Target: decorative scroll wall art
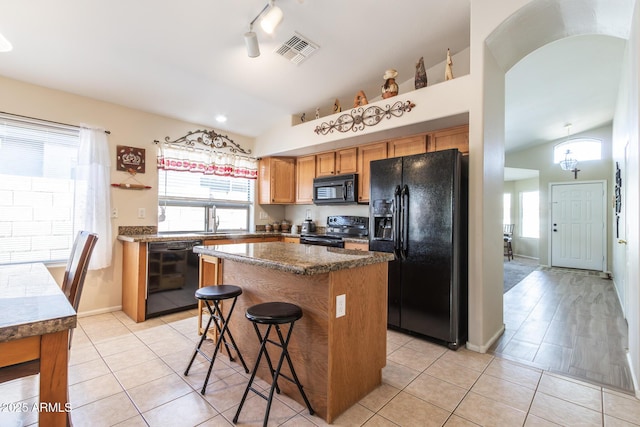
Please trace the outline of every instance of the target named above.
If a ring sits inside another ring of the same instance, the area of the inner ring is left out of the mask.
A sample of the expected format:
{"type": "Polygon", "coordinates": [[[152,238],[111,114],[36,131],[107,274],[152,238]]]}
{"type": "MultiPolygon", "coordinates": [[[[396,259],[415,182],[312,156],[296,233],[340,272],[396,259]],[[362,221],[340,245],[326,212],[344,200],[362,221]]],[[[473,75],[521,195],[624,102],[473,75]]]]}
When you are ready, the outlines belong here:
{"type": "Polygon", "coordinates": [[[165,143],[173,145],[181,145],[185,146],[198,147],[197,143],[201,144],[213,149],[227,148],[232,153],[252,154],[250,149],[245,150],[226,135],[219,134],[213,130],[197,130],[188,132],[186,135],[175,140],[171,141],[169,136],[165,137],[165,143]]]}
{"type": "Polygon", "coordinates": [[[379,106],[373,106],[355,108],[346,113],[341,115],[334,121],[324,122],[316,127],[314,131],[319,135],[327,135],[335,130],[343,133],[351,131],[355,132],[364,130],[367,127],[374,126],[381,122],[384,118],[390,119],[393,117],[400,117],[405,113],[411,111],[415,104],[408,100],[406,101],[399,101],[390,106],[390,104],[383,108],[379,106]]]}

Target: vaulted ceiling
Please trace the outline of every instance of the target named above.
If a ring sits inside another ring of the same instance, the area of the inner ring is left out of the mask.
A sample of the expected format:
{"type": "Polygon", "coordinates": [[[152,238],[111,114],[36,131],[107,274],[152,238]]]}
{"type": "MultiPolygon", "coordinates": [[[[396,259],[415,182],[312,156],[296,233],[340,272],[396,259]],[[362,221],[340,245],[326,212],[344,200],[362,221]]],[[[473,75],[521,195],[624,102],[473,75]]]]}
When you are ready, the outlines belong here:
{"type": "MultiPolygon", "coordinates": [[[[413,79],[417,58],[424,57],[426,68],[443,62],[448,47],[454,55],[470,46],[470,0],[377,2],[362,0],[277,0],[285,18],[272,37],[256,28],[262,54],[257,58],[247,58],[243,37],[252,19],[263,9],[267,0],[193,0],[173,1],[141,0],[132,1],[68,0],[61,2],[0,0],[0,31],[15,47],[10,53],[0,53],[0,75],[97,99],[249,136],[258,136],[281,117],[321,108],[326,114],[337,97],[348,107],[357,91],[363,89],[370,99],[379,95],[385,69],[394,68],[399,71],[398,82],[413,79]],[[292,63],[272,52],[297,32],[320,48],[300,65],[292,63]],[[214,120],[219,113],[229,117],[223,125],[214,120]]],[[[526,144],[559,138],[566,121],[579,128],[581,122],[599,125],[612,119],[624,40],[599,36],[561,40],[530,54],[508,71],[506,83],[506,127],[507,149],[516,149],[526,144]]]]}

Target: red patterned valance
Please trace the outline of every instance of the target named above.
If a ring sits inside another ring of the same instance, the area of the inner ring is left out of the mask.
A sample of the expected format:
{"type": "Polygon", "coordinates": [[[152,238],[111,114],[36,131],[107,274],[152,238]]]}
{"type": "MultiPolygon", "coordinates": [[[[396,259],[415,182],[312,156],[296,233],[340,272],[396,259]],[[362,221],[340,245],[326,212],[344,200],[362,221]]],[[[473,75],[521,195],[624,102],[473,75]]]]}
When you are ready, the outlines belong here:
{"type": "Polygon", "coordinates": [[[257,179],[258,173],[258,164],[257,160],[244,156],[210,151],[196,150],[188,148],[177,148],[160,145],[158,148],[158,154],[157,163],[159,169],[191,172],[209,175],[228,176],[251,179],[257,179]]]}

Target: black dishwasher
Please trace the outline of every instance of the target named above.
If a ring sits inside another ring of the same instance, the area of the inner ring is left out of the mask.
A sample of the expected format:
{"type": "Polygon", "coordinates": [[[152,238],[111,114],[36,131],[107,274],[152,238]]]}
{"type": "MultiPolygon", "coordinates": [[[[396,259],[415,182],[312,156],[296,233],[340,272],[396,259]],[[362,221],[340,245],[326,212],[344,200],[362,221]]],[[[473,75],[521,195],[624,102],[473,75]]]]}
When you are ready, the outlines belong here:
{"type": "Polygon", "coordinates": [[[199,240],[184,241],[154,242],[148,243],[148,253],[147,284],[145,317],[148,318],[198,307],[197,302],[194,295],[198,285],[199,258],[193,251],[193,247],[203,243],[199,240]]]}

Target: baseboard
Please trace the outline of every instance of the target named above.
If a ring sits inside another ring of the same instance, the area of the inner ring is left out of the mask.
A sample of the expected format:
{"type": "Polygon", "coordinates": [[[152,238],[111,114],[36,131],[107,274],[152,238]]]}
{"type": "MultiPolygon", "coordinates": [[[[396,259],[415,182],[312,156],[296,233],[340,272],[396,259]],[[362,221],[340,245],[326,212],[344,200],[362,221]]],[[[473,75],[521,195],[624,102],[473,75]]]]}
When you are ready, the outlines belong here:
{"type": "Polygon", "coordinates": [[[474,345],[467,341],[466,346],[467,349],[480,353],[486,353],[491,347],[500,337],[504,333],[505,329],[505,325],[503,323],[502,326],[490,339],[487,343],[481,346],[474,345]]]}
{"type": "Polygon", "coordinates": [[[539,258],[534,257],[525,255],[518,254],[514,253],[514,257],[517,257],[529,259],[539,261],[539,258]]]}
{"type": "Polygon", "coordinates": [[[636,398],[640,399],[640,389],[636,373],[634,370],[632,361],[631,356],[629,351],[626,352],[627,363],[629,367],[634,388],[634,393],[636,398]]]}
{"type": "Polygon", "coordinates": [[[86,317],[101,314],[119,311],[123,310],[121,305],[117,306],[104,308],[88,311],[79,312],[77,315],[79,317],[86,317]]]}

